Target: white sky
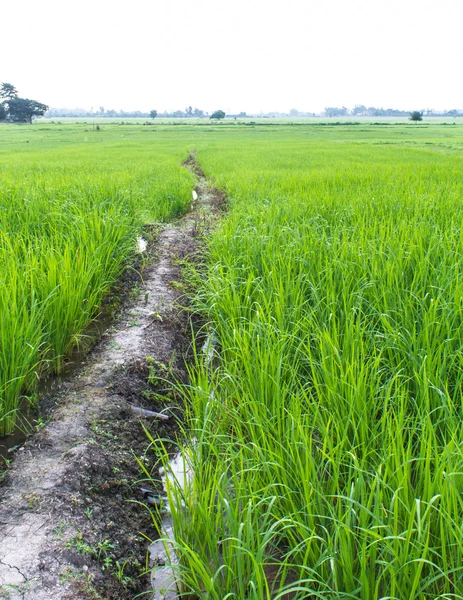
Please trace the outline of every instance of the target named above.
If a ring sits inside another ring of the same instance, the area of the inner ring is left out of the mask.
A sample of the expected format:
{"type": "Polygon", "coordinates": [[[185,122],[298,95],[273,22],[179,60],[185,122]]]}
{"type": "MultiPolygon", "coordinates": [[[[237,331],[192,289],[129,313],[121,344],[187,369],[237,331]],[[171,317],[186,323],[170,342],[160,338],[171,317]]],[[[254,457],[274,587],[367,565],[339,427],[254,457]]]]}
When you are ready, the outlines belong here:
{"type": "Polygon", "coordinates": [[[182,110],[189,105],[210,111],[220,108],[227,111],[287,111],[291,108],[317,112],[328,106],[352,106],[359,104],[407,109],[436,108],[442,109],[463,108],[463,0],[194,0],[41,0],[2,0],[0,9],[0,80],[14,84],[22,96],[38,100],[54,107],[111,108],[129,110],[182,110]]]}

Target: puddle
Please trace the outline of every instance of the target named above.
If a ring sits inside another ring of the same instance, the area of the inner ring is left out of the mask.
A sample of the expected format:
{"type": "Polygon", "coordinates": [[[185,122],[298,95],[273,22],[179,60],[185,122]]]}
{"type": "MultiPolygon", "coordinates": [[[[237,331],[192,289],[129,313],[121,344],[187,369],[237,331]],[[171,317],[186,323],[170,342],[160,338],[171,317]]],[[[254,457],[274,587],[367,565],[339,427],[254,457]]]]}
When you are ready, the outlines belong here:
{"type": "Polygon", "coordinates": [[[97,319],[95,319],[87,326],[82,335],[84,343],[74,348],[71,353],[62,372],[59,376],[51,376],[44,382],[44,386],[50,380],[63,380],[74,374],[84,359],[112,324],[114,319],[110,315],[102,313],[97,319]]]}
{"type": "MultiPolygon", "coordinates": [[[[162,520],[161,527],[161,538],[153,542],[150,546],[150,558],[154,566],[151,573],[151,580],[154,593],[151,600],[177,600],[179,593],[176,586],[173,568],[177,562],[173,546],[175,540],[168,505],[167,497],[163,496],[163,506],[167,508],[162,520]]],[[[161,467],[160,472],[163,484],[164,492],[166,492],[166,483],[179,486],[183,491],[192,480],[193,474],[186,462],[184,457],[181,453],[174,456],[170,463],[167,472],[161,467]]]]}
{"type": "Polygon", "coordinates": [[[0,436],[0,470],[4,461],[7,461],[11,458],[13,451],[23,444],[27,437],[27,435],[24,430],[17,427],[12,433],[6,436],[0,436]]]}

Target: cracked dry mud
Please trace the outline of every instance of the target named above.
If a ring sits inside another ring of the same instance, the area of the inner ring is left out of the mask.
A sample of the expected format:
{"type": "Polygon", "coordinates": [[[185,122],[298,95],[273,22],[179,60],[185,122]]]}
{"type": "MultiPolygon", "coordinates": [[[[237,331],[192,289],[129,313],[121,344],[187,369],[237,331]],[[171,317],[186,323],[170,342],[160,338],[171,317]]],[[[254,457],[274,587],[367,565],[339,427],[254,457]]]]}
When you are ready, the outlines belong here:
{"type": "Polygon", "coordinates": [[[158,369],[164,381],[166,373],[178,379],[185,378],[184,360],[189,348],[189,328],[186,315],[178,308],[179,288],[175,283],[180,279],[179,261],[195,252],[198,229],[210,222],[210,214],[221,201],[220,194],[209,188],[192,155],[189,166],[201,177],[197,186],[198,200],[190,213],[162,230],[156,243],[158,258],[143,274],[144,286],[137,299],[86,360],[80,372],[71,378],[60,391],[59,404],[50,421],[42,430],[31,437],[16,455],[5,482],[0,489],[0,598],[32,600],[130,598],[149,587],[149,575],[142,576],[148,542],[139,532],[156,538],[147,509],[137,502],[143,502],[137,482],[142,476],[135,455],[156,473],[153,453],[145,453],[148,442],[142,427],[150,428],[153,436],[170,437],[175,430],[176,416],[182,413],[174,394],[165,396],[167,384],[155,384],[148,376],[158,369]],[[142,420],[130,410],[129,401],[172,416],[168,421],[142,420]]]}

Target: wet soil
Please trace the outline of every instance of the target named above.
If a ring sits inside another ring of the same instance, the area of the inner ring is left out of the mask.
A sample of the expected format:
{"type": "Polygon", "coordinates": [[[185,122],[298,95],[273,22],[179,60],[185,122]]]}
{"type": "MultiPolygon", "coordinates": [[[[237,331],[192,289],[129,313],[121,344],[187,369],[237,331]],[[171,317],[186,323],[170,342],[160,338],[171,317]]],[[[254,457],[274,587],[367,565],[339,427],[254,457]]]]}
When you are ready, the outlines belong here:
{"type": "MultiPolygon", "coordinates": [[[[154,247],[158,258],[143,273],[143,285],[137,284],[133,300],[72,377],[54,387],[49,394],[50,420],[16,452],[0,489],[0,598],[39,600],[67,599],[71,600],[128,599],[150,589],[148,541],[158,536],[158,513],[148,501],[162,490],[155,453],[148,445],[147,430],[154,439],[175,440],[183,411],[177,383],[186,381],[185,365],[191,358],[191,326],[181,279],[181,266],[186,261],[198,259],[198,235],[211,227],[212,215],[220,209],[224,200],[202,177],[196,188],[198,197],[188,215],[162,229],[154,247]],[[142,407],[169,417],[168,419],[140,417],[131,406],[142,407]],[[146,483],[147,473],[154,479],[146,483]]],[[[192,155],[187,165],[199,174],[192,155]]]]}

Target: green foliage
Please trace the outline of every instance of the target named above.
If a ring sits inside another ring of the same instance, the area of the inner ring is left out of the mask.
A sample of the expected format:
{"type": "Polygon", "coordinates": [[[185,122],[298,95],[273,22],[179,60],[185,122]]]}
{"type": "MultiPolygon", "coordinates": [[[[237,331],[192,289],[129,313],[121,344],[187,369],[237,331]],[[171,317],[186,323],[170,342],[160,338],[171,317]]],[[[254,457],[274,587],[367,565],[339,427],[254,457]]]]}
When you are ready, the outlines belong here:
{"type": "Polygon", "coordinates": [[[221,110],[216,110],[210,117],[210,119],[218,119],[216,120],[224,119],[225,117],[225,112],[221,110]]]}
{"type": "Polygon", "coordinates": [[[412,111],[410,114],[410,120],[415,122],[422,121],[423,119],[423,112],[419,111],[412,111]]]}
{"type": "Polygon", "coordinates": [[[153,120],[154,119],[156,118],[158,113],[157,112],[156,110],[151,110],[150,112],[150,116],[153,120]]]}
{"type": "Polygon", "coordinates": [[[18,97],[18,93],[16,89],[12,84],[6,83],[2,83],[0,87],[0,98],[4,99],[0,113],[0,120],[6,118],[14,122],[23,122],[32,123],[32,118],[35,116],[43,116],[48,109],[48,106],[37,101],[18,97]]]}
{"type": "Polygon", "coordinates": [[[23,122],[32,123],[32,118],[35,116],[43,116],[48,109],[47,105],[40,103],[36,101],[22,98],[13,98],[8,100],[6,104],[7,108],[7,114],[10,120],[17,122],[23,122]]]}
{"type": "Polygon", "coordinates": [[[16,98],[18,97],[18,93],[16,89],[12,84],[8,83],[2,83],[0,86],[0,98],[7,99],[11,99],[16,98]]]}

